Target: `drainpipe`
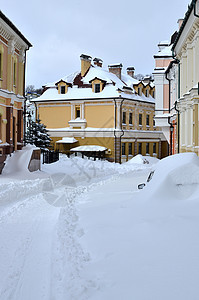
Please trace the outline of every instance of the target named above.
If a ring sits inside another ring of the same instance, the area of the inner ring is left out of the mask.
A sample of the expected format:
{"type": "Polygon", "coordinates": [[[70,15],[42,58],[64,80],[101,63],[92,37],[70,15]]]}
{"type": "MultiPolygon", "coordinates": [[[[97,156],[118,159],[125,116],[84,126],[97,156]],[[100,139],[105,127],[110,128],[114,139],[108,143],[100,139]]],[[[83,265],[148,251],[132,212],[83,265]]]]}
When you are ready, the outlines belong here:
{"type": "MultiPolygon", "coordinates": [[[[120,136],[120,165],[121,163],[121,139],[123,135],[124,137],[124,132],[122,128],[122,119],[120,121],[121,121],[121,125],[120,123],[122,134],[120,136]]],[[[120,105],[120,111],[121,119],[122,117],[122,107],[124,100],[123,98],[120,105]]]]}
{"type": "MultiPolygon", "coordinates": [[[[114,122],[115,126],[114,133],[114,143],[116,139],[116,132],[115,134],[116,130],[116,100],[114,97],[113,101],[114,99],[115,107],[115,111],[114,122]]],[[[114,144],[115,158],[115,163],[116,161],[116,143],[114,144]]]]}
{"type": "MultiPolygon", "coordinates": [[[[178,100],[175,101],[175,110],[177,111],[178,115],[177,129],[178,135],[178,153],[180,153],[180,112],[178,108],[177,107],[177,103],[180,98],[180,62],[177,58],[176,61],[177,65],[178,63],[178,100]]],[[[175,54],[173,48],[172,50],[172,54],[173,58],[175,58],[175,54]]]]}
{"type": "MultiPolygon", "coordinates": [[[[169,113],[170,115],[171,107],[171,79],[168,78],[168,72],[166,72],[165,75],[166,78],[169,82],[169,113]]],[[[169,144],[168,147],[168,154],[169,152],[171,156],[172,154],[172,149],[171,151],[172,147],[172,143],[171,130],[170,117],[168,117],[168,122],[170,125],[170,152],[169,149],[169,144]]]]}
{"type": "Polygon", "coordinates": [[[172,155],[172,148],[173,144],[172,146],[173,142],[173,133],[174,127],[171,121],[171,117],[169,115],[168,120],[168,122],[170,126],[170,149],[169,154],[172,155]]]}
{"type": "Polygon", "coordinates": [[[199,16],[196,12],[196,4],[197,0],[193,0],[194,10],[194,16],[199,18],[199,16]]]}
{"type": "Polygon", "coordinates": [[[178,115],[178,123],[177,121],[178,127],[177,126],[178,135],[178,153],[180,153],[180,112],[178,108],[177,107],[177,101],[175,101],[175,110],[177,111],[178,115]]]}
{"type": "Polygon", "coordinates": [[[25,95],[25,79],[26,63],[26,55],[27,49],[25,49],[25,56],[24,60],[25,58],[24,67],[24,73],[23,88],[24,104],[24,112],[23,127],[23,133],[24,145],[26,145],[26,103],[27,99],[25,95]]]}

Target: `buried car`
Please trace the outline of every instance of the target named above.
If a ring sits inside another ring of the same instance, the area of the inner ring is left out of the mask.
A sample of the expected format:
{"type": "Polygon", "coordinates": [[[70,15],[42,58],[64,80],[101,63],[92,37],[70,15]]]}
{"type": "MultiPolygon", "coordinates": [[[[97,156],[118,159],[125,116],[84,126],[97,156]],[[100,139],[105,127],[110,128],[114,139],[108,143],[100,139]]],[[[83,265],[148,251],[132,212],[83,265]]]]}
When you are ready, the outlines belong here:
{"type": "Polygon", "coordinates": [[[160,193],[162,197],[170,194],[174,195],[178,198],[186,198],[192,195],[199,190],[199,160],[198,156],[194,153],[183,153],[181,154],[176,154],[165,158],[161,160],[156,164],[151,172],[148,177],[146,183],[142,183],[138,185],[138,189],[143,189],[144,185],[145,186],[144,190],[147,190],[147,193],[160,193]]]}

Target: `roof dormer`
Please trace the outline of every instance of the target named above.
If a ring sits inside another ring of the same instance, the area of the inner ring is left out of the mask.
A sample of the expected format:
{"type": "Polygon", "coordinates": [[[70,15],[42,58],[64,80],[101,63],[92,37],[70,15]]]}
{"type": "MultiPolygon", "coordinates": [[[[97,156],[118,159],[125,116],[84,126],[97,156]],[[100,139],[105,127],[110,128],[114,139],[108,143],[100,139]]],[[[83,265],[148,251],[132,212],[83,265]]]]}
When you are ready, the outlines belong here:
{"type": "Polygon", "coordinates": [[[66,94],[68,92],[68,88],[69,86],[72,87],[72,84],[70,83],[65,82],[67,81],[61,80],[55,84],[57,86],[58,90],[58,94],[66,94]]]}
{"type": "Polygon", "coordinates": [[[95,78],[89,81],[90,84],[91,82],[92,86],[92,92],[97,93],[101,92],[103,89],[106,83],[107,82],[99,78],[95,77],[95,78]]]}

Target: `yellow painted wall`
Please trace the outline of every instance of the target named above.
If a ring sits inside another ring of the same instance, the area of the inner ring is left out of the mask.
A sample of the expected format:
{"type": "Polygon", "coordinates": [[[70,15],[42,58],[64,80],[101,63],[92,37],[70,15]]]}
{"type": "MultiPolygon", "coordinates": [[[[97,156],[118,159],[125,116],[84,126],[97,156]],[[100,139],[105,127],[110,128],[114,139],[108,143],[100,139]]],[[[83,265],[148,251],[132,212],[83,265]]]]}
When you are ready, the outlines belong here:
{"type": "Polygon", "coordinates": [[[49,106],[43,107],[39,107],[38,111],[39,115],[40,120],[41,118],[42,123],[46,125],[48,129],[49,128],[58,128],[69,127],[68,122],[71,118],[71,109],[68,105],[68,107],[60,106],[56,105],[58,106],[48,107],[49,106]]]}
{"type": "Polygon", "coordinates": [[[87,121],[87,127],[106,128],[113,128],[114,126],[114,105],[105,105],[89,106],[85,105],[85,118],[87,121]]]}

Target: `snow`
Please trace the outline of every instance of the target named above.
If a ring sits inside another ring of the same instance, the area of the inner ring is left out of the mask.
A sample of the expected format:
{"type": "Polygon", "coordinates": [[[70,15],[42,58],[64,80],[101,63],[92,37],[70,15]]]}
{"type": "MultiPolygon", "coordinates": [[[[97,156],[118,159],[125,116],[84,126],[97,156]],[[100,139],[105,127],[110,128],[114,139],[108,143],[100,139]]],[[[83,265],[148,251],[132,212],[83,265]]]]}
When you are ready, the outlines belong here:
{"type": "Polygon", "coordinates": [[[16,151],[15,153],[10,156],[7,156],[7,158],[5,162],[5,166],[2,172],[5,176],[6,175],[17,173],[15,175],[15,177],[18,172],[22,172],[29,173],[28,168],[29,163],[32,155],[33,149],[37,150],[40,149],[36,147],[36,146],[28,144],[21,150],[16,151]]]}
{"type": "Polygon", "coordinates": [[[95,99],[116,98],[122,96],[127,99],[129,99],[150,102],[154,103],[155,101],[153,97],[137,96],[134,92],[133,85],[140,82],[128,75],[122,74],[121,76],[121,80],[114,74],[100,67],[91,65],[89,70],[85,77],[82,78],[84,84],[89,84],[93,79],[98,78],[106,82],[104,89],[99,93],[94,93],[91,87],[87,88],[77,88],[76,86],[68,87],[68,90],[66,94],[59,94],[57,89],[55,87],[56,82],[63,80],[69,83],[73,84],[75,77],[81,72],[76,72],[67,76],[63,77],[58,81],[44,85],[48,88],[40,97],[38,97],[32,100],[32,102],[40,102],[52,100],[64,100],[87,99],[95,99]],[[126,93],[124,91],[120,94],[118,90],[119,89],[121,90],[124,86],[132,88],[132,94],[126,93]]]}
{"type": "Polygon", "coordinates": [[[84,146],[79,146],[71,149],[71,151],[84,152],[99,152],[106,151],[107,149],[106,147],[95,145],[82,145],[84,146]]]}
{"type": "Polygon", "coordinates": [[[64,137],[60,140],[56,141],[56,143],[64,143],[69,144],[77,142],[77,140],[75,138],[71,137],[64,137]]]}
{"type": "Polygon", "coordinates": [[[166,57],[168,57],[166,56],[171,57],[172,57],[172,45],[168,46],[167,46],[160,51],[156,54],[155,53],[155,57],[163,57],[161,56],[166,57]]]}
{"type": "MultiPolygon", "coordinates": [[[[68,158],[63,154],[58,162],[42,166],[42,171],[30,173],[27,181],[28,170],[24,160],[23,166],[10,167],[10,173],[5,172],[0,177],[0,277],[0,299],[25,300],[42,299],[71,300],[95,300],[126,299],[147,300],[162,299],[198,300],[199,252],[199,159],[194,153],[186,153],[160,160],[150,157],[136,156],[131,161],[121,165],[99,160],[95,161],[76,157],[68,158]],[[137,184],[145,182],[151,170],[155,170],[154,176],[142,191],[138,191],[137,184]],[[143,163],[146,158],[150,164],[143,163]]],[[[16,165],[19,153],[17,151],[13,156],[16,165]]],[[[28,151],[24,151],[21,157],[25,159],[28,151]]]]}

